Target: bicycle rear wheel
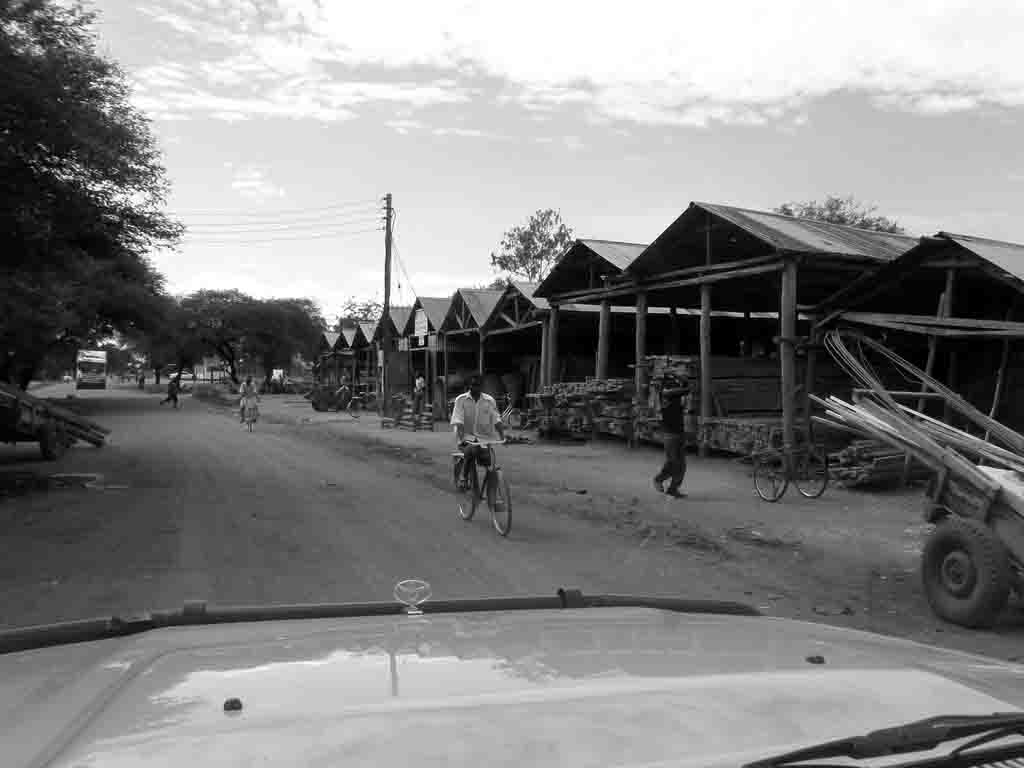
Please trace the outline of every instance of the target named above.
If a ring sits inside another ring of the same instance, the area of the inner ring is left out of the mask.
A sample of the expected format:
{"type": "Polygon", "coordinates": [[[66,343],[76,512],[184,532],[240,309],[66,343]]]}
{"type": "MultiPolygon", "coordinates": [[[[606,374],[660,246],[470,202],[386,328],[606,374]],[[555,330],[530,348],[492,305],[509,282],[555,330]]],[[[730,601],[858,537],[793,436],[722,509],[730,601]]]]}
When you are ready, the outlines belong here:
{"type": "Polygon", "coordinates": [[[829,481],[829,471],[827,454],[815,448],[810,448],[801,453],[796,462],[793,479],[798,491],[805,497],[814,499],[820,497],[826,489],[829,481]]]}
{"type": "Polygon", "coordinates": [[[512,508],[509,484],[501,468],[490,472],[487,491],[487,500],[490,510],[493,524],[497,532],[502,536],[507,536],[511,530],[512,508]]]}
{"type": "Polygon", "coordinates": [[[754,468],[753,472],[755,489],[760,498],[769,502],[776,502],[784,495],[789,482],[783,457],[778,454],[763,454],[754,458],[754,468]]]}

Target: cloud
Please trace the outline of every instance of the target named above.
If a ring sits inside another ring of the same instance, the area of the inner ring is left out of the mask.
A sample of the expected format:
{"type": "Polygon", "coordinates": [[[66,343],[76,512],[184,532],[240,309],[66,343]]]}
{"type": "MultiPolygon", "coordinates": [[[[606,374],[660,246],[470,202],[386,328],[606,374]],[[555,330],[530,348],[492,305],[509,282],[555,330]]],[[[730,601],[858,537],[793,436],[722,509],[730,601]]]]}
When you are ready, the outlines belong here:
{"type": "Polygon", "coordinates": [[[344,120],[357,105],[372,101],[400,102],[416,106],[461,103],[474,96],[481,80],[499,83],[497,103],[513,103],[535,112],[563,108],[583,110],[597,119],[698,127],[719,123],[753,125],[790,118],[816,98],[843,91],[868,92],[884,107],[931,115],[973,109],[989,104],[1014,107],[1024,104],[1024,74],[1017,40],[1006,31],[1024,27],[1024,4],[1010,0],[987,1],[983,14],[968,0],[924,0],[914,3],[866,0],[856,4],[824,4],[801,0],[721,0],[715,3],[687,4],[666,0],[637,0],[626,13],[613,4],[527,0],[503,5],[474,0],[392,0],[386,16],[401,23],[384,23],[377,5],[303,0],[271,0],[257,5],[246,0],[209,0],[207,13],[197,12],[198,0],[166,2],[148,12],[153,20],[204,50],[193,66],[195,90],[176,90],[162,73],[148,73],[146,85],[176,94],[175,109],[190,97],[193,110],[344,120]],[[398,74],[413,71],[437,73],[435,82],[406,82],[398,74]],[[385,81],[351,82],[345,78],[371,71],[385,81]],[[209,107],[206,101],[234,98],[234,107],[209,107]],[[225,86],[248,88],[244,95],[216,93],[225,86]],[[565,29],[582,31],[567,38],[565,29]]]}
{"type": "MultiPolygon", "coordinates": [[[[230,187],[243,197],[260,202],[264,202],[285,197],[285,190],[266,178],[266,169],[255,166],[244,166],[246,167],[235,168],[230,187]]],[[[230,168],[234,168],[230,164],[226,164],[230,168]]]]}
{"type": "Polygon", "coordinates": [[[432,130],[433,135],[450,135],[467,138],[477,138],[506,139],[510,138],[509,136],[479,129],[458,127],[454,128],[442,127],[437,127],[432,130]]]}

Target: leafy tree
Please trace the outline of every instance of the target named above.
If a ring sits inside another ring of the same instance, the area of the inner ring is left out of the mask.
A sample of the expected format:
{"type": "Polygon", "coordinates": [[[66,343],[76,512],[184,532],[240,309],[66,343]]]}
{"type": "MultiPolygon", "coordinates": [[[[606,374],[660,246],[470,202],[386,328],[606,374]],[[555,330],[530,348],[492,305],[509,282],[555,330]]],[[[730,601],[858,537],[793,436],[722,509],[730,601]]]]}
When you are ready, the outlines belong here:
{"type": "Polygon", "coordinates": [[[530,282],[538,282],[543,279],[560,256],[573,241],[572,230],[563,223],[559,212],[552,209],[537,210],[525,224],[514,227],[504,233],[498,252],[490,254],[492,267],[509,275],[522,278],[530,282]]]}
{"type": "Polygon", "coordinates": [[[121,69],[97,53],[92,12],[48,0],[0,0],[0,235],[0,285],[4,285],[4,299],[0,304],[0,378],[25,387],[44,357],[58,346],[92,345],[114,331],[144,328],[162,291],[162,279],[145,257],[152,248],[175,244],[182,228],[161,212],[168,185],[147,119],[130,104],[128,87],[121,69]]]}
{"type": "Polygon", "coordinates": [[[375,299],[359,299],[353,296],[348,298],[341,308],[338,321],[334,327],[335,332],[339,332],[343,323],[350,322],[377,322],[383,314],[383,303],[375,299]]]}
{"type": "Polygon", "coordinates": [[[197,340],[221,359],[227,369],[232,382],[239,384],[238,366],[246,336],[250,328],[258,326],[257,300],[237,290],[200,290],[182,299],[180,305],[183,312],[182,319],[175,328],[180,328],[183,321],[187,335],[197,340]]]}
{"type": "Polygon", "coordinates": [[[503,277],[498,277],[487,283],[486,283],[475,286],[476,289],[481,290],[503,290],[509,285],[509,278],[503,277]]]}
{"type": "Polygon", "coordinates": [[[785,203],[775,209],[775,212],[789,216],[852,226],[881,232],[901,234],[905,231],[895,220],[876,214],[877,208],[860,203],[852,196],[841,197],[829,194],[823,201],[791,202],[785,203]]]}
{"type": "Polygon", "coordinates": [[[326,327],[316,303],[308,299],[271,299],[253,302],[247,310],[244,319],[245,335],[242,347],[244,354],[261,362],[267,385],[275,368],[287,368],[296,354],[311,358],[315,352],[318,339],[326,327]]]}

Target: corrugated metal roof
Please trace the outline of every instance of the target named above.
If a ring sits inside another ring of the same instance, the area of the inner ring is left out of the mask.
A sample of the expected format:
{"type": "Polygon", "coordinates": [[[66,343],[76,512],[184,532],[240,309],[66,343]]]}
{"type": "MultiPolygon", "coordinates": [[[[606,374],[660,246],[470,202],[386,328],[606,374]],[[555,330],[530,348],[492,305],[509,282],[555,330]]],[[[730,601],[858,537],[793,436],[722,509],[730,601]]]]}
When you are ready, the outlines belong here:
{"type": "Polygon", "coordinates": [[[347,327],[343,327],[341,332],[348,347],[353,347],[357,339],[359,332],[358,326],[351,326],[347,327]]]}
{"type": "Polygon", "coordinates": [[[417,300],[426,315],[431,327],[435,331],[441,327],[452,301],[452,297],[445,298],[433,297],[418,297],[417,300]]]}
{"type": "Polygon", "coordinates": [[[648,246],[641,244],[594,239],[581,239],[576,242],[581,243],[598,255],[621,270],[625,270],[648,246]]]}
{"type": "Polygon", "coordinates": [[[978,256],[990,262],[1020,280],[1024,280],[1024,245],[952,233],[940,232],[938,236],[949,239],[978,256]]]}
{"type": "Polygon", "coordinates": [[[514,280],[510,280],[510,285],[513,287],[533,304],[534,308],[544,310],[549,309],[549,304],[547,300],[541,297],[533,296],[540,284],[514,280]]]}
{"type": "Polygon", "coordinates": [[[363,335],[367,341],[372,340],[375,336],[378,324],[377,322],[371,321],[360,321],[359,326],[363,335]]]}
{"type": "Polygon", "coordinates": [[[326,342],[327,346],[333,350],[337,342],[340,337],[340,334],[332,332],[324,332],[322,337],[326,342]]]}
{"type": "Polygon", "coordinates": [[[738,226],[757,238],[782,250],[806,253],[819,253],[871,258],[880,261],[890,261],[898,257],[917,244],[918,238],[907,235],[884,233],[779,214],[716,204],[698,202],[693,204],[738,226]]]}
{"type": "Polygon", "coordinates": [[[398,332],[401,333],[406,326],[412,311],[412,306],[398,306],[390,308],[389,313],[393,323],[398,332]]]}
{"type": "Polygon", "coordinates": [[[503,291],[480,289],[459,289],[458,293],[462,296],[465,303],[478,327],[483,325],[493,312],[503,294],[503,291]]]}

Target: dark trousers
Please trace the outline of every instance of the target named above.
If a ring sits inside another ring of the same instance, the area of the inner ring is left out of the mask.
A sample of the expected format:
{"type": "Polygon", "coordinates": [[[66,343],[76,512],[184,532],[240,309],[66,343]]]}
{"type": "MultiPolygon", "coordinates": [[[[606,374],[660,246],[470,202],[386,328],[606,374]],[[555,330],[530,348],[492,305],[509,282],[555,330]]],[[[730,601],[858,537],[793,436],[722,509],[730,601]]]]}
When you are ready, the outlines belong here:
{"type": "Polygon", "coordinates": [[[165,399],[160,403],[163,404],[169,402],[171,402],[174,408],[178,408],[178,397],[177,393],[169,393],[165,399]]]}
{"type": "Polygon", "coordinates": [[[667,479],[671,479],[668,490],[672,491],[677,490],[682,483],[686,472],[686,462],[684,450],[684,439],[682,434],[665,434],[664,439],[665,461],[660,471],[654,479],[661,484],[667,479]]]}
{"type": "Polygon", "coordinates": [[[419,392],[414,394],[413,400],[413,404],[414,412],[418,414],[422,411],[425,397],[423,392],[419,392]]]}
{"type": "Polygon", "coordinates": [[[489,461],[489,452],[486,447],[472,443],[466,443],[461,449],[463,454],[462,475],[464,479],[468,478],[470,469],[478,462],[482,465],[486,466],[489,461]]]}

